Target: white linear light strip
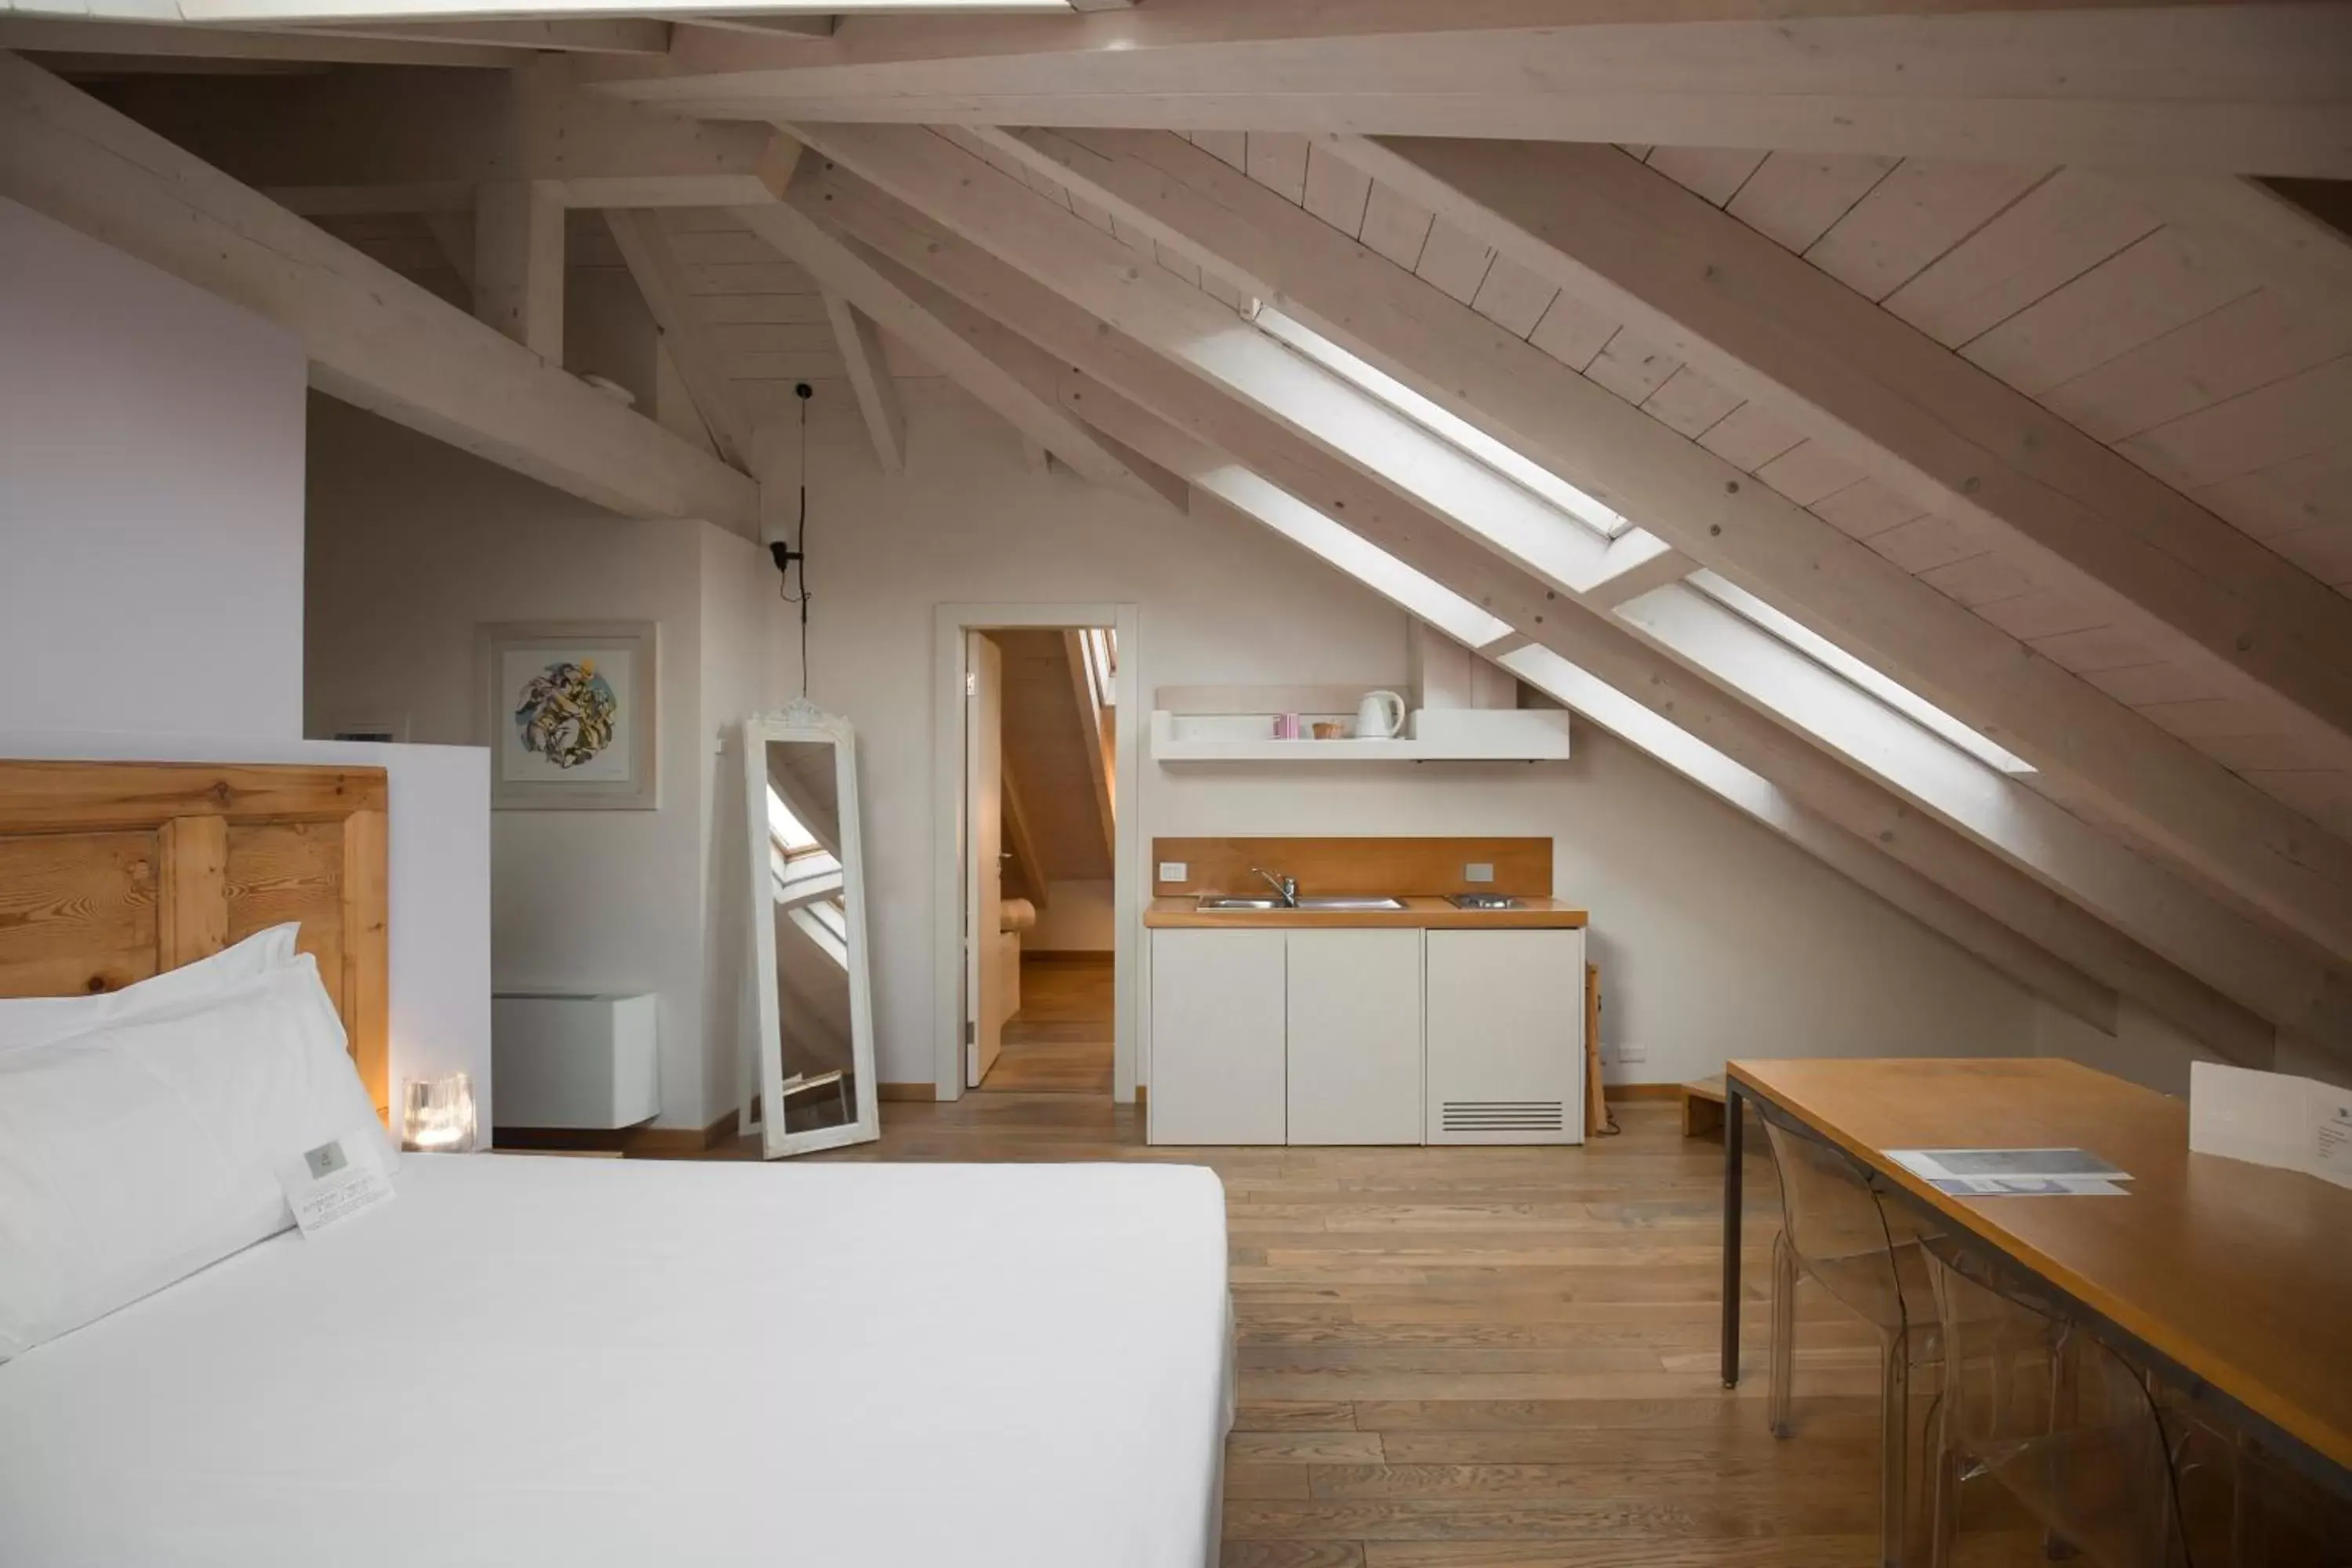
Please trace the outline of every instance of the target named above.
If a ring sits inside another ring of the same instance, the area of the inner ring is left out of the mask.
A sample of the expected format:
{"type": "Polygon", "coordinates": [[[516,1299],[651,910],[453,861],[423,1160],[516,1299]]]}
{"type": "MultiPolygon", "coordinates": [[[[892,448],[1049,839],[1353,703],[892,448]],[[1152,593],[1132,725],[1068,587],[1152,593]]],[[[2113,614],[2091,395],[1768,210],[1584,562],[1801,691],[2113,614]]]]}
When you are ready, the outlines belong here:
{"type": "Polygon", "coordinates": [[[1561,511],[1606,538],[1615,538],[1631,527],[1631,521],[1456,416],[1272,306],[1260,304],[1251,319],[1263,330],[1561,511]]]}
{"type": "Polygon", "coordinates": [[[1248,470],[1235,467],[1219,469],[1196,481],[1199,488],[1263,523],[1459,641],[1475,648],[1509,635],[1514,627],[1248,470]]]}
{"type": "Polygon", "coordinates": [[[1943,739],[2000,772],[2019,777],[2037,771],[2031,764],[1777,609],[1710,570],[1703,568],[1684,579],[1688,584],[1943,739]]]}
{"type": "MultiPolygon", "coordinates": [[[[856,13],[1071,13],[1069,0],[753,0],[734,4],[710,0],[177,0],[178,18],[190,23],[257,25],[362,22],[389,23],[470,20],[553,20],[614,16],[688,18],[702,16],[750,18],[809,16],[856,13]]],[[[94,0],[72,13],[81,19],[129,19],[169,23],[172,2],[141,4],[138,0],[94,0]]]]}

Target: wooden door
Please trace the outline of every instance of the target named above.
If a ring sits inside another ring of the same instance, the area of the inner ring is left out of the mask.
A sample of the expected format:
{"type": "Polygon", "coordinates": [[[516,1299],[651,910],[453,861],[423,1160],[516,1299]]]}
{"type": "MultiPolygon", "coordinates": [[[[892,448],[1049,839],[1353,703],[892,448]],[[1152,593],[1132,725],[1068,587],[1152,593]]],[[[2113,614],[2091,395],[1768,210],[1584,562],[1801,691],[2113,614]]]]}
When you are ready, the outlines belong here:
{"type": "Polygon", "coordinates": [[[1285,995],[1286,933],[1279,930],[1220,931],[1182,929],[1151,931],[1150,1009],[1152,1023],[1152,1070],[1148,1104],[1149,1141],[1156,1144],[1280,1144],[1286,1141],[1285,995]]]}
{"type": "Polygon", "coordinates": [[[1003,753],[1001,650],[984,633],[968,633],[967,785],[968,836],[966,936],[967,1086],[979,1085],[1001,1052],[1003,1017],[1001,918],[1003,900],[1003,753]]]}
{"type": "Polygon", "coordinates": [[[1419,930],[1300,930],[1287,932],[1287,1142],[1293,1144],[1416,1144],[1423,1142],[1423,934],[1419,930]]]}

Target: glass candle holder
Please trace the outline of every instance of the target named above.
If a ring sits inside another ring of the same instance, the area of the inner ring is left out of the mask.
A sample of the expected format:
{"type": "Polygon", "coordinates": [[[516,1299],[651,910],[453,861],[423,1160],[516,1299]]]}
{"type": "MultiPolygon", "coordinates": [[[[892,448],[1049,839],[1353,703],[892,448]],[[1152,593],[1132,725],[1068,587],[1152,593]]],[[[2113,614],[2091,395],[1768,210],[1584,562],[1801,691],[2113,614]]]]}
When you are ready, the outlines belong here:
{"type": "Polygon", "coordinates": [[[469,1076],[461,1071],[441,1079],[407,1080],[404,1086],[401,1146],[404,1152],[470,1152],[475,1147],[477,1132],[475,1100],[469,1076]]]}

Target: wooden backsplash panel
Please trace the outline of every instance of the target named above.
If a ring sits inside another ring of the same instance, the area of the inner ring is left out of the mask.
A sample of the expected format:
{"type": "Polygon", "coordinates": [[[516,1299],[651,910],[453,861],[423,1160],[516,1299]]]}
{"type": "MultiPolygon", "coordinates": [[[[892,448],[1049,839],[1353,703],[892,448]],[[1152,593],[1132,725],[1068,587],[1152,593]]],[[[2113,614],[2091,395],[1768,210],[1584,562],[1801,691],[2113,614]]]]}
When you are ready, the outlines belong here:
{"type": "Polygon", "coordinates": [[[1537,899],[1552,895],[1553,845],[1549,837],[1166,837],[1151,841],[1154,896],[1230,895],[1262,891],[1266,886],[1253,867],[1297,878],[1301,894],[1427,896],[1475,891],[1537,899]],[[1473,883],[1463,879],[1466,864],[1486,863],[1494,867],[1494,881],[1473,883]],[[1182,861],[1189,873],[1182,881],[1160,881],[1160,866],[1182,861]]]}

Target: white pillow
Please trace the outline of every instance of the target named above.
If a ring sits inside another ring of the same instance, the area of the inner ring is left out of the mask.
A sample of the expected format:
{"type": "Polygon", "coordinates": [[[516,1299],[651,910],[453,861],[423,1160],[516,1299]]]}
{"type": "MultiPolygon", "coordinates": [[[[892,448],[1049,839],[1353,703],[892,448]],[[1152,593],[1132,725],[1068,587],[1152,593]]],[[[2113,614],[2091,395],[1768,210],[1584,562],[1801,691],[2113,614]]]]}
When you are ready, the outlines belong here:
{"type": "Polygon", "coordinates": [[[77,1035],[0,1053],[0,1360],[7,1359],[169,1285],[292,1224],[275,1171],[278,1163],[348,1132],[373,1136],[388,1170],[397,1162],[346,1051],[343,1030],[308,954],[218,993],[149,1009],[77,1035]]]}
{"type": "Polygon", "coordinates": [[[110,993],[76,996],[0,999],[0,1052],[61,1038],[159,1006],[176,1005],[215,994],[294,959],[298,924],[289,922],[262,931],[215,954],[110,993]]]}

